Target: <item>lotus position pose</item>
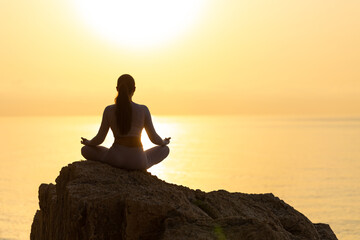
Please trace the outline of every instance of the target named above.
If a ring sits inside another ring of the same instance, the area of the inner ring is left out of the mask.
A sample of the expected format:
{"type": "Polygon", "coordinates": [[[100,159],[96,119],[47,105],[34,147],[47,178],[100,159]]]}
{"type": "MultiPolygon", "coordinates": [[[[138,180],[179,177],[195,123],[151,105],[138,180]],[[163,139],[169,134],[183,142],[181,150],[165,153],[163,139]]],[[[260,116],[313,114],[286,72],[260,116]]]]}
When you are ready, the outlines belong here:
{"type": "Polygon", "coordinates": [[[135,83],[133,78],[127,74],[119,76],[117,83],[117,87],[118,95],[115,100],[115,104],[107,106],[104,111],[100,128],[97,134],[93,139],[89,140],[82,138],[81,143],[85,145],[80,151],[85,159],[104,162],[116,167],[128,169],[136,169],[140,170],[147,169],[165,159],[169,153],[168,145],[171,138],[162,139],[156,132],[154,128],[149,110],[145,105],[138,105],[131,100],[135,90],[135,83]],[[150,139],[154,144],[159,145],[145,151],[143,149],[140,137],[144,127],[150,139]],[[108,132],[110,127],[115,139],[113,144],[109,149],[98,145],[103,142],[108,132]]]}

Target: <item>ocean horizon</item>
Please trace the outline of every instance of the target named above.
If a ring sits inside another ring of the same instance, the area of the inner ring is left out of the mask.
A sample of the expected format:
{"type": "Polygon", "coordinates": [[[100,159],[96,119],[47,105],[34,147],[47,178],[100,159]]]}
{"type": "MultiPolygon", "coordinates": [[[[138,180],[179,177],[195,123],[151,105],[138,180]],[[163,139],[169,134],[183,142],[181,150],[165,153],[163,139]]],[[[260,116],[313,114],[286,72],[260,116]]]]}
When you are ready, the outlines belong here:
{"type": "MultiPolygon", "coordinates": [[[[240,116],[236,115],[218,116],[154,116],[153,121],[156,129],[161,137],[171,137],[169,157],[159,164],[149,169],[151,173],[168,182],[208,191],[222,189],[232,192],[255,193],[272,193],[286,202],[302,213],[315,223],[321,222],[329,224],[339,239],[360,239],[360,134],[360,117],[336,117],[240,116]]],[[[39,117],[0,117],[0,128],[3,137],[1,141],[2,148],[0,166],[0,240],[17,240],[29,238],[32,219],[38,207],[38,188],[41,183],[53,183],[62,168],[72,162],[83,159],[80,153],[80,137],[92,138],[97,132],[102,116],[41,116],[39,117]]],[[[141,138],[145,149],[153,147],[145,133],[141,138]]],[[[113,140],[111,130],[103,145],[110,147],[113,140]]]]}

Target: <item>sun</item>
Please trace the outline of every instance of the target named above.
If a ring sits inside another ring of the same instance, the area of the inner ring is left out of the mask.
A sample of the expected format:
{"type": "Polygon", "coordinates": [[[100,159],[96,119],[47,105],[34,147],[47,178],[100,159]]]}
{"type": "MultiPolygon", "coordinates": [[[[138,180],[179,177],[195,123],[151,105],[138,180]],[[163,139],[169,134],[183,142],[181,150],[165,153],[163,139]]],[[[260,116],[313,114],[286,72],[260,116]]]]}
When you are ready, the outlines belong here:
{"type": "Polygon", "coordinates": [[[206,0],[74,0],[71,1],[76,11],[86,25],[93,30],[96,35],[114,43],[129,47],[141,48],[165,44],[170,41],[178,38],[193,27],[198,21],[204,11],[206,0]]]}

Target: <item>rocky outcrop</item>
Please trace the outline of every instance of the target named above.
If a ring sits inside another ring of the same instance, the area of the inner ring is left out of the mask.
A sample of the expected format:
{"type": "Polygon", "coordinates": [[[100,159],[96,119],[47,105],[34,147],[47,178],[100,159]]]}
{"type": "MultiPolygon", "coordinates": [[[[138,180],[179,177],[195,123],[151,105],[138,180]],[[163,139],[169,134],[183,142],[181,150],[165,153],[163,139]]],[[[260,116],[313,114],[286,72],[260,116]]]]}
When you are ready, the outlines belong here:
{"type": "Polygon", "coordinates": [[[73,163],[62,169],[56,181],[56,185],[50,184],[42,184],[39,189],[39,201],[40,209],[36,213],[32,224],[31,235],[31,240],[76,240],[163,239],[179,240],[190,239],[234,239],[269,240],[274,239],[293,240],[330,240],[338,239],[327,224],[312,224],[306,217],[284,202],[271,194],[254,194],[232,193],[223,190],[206,193],[202,191],[167,183],[144,171],[129,171],[115,168],[101,163],[89,161],[81,161],[73,163]]]}

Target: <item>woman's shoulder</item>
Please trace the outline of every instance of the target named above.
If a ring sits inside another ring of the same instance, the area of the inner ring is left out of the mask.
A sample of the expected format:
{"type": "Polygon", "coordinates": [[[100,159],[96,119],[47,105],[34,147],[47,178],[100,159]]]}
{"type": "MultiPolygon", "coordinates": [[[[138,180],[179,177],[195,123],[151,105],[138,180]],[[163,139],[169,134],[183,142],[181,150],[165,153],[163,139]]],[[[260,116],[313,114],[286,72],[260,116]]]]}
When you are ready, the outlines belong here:
{"type": "Polygon", "coordinates": [[[148,111],[148,109],[146,105],[140,104],[133,102],[132,101],[133,106],[137,108],[137,109],[141,109],[143,111],[148,111]]]}
{"type": "Polygon", "coordinates": [[[116,106],[115,104],[111,104],[113,105],[109,105],[105,107],[104,112],[111,112],[115,110],[116,106]]]}
{"type": "Polygon", "coordinates": [[[105,110],[109,110],[117,108],[116,107],[116,105],[114,104],[112,104],[107,106],[106,105],[105,110]]]}

